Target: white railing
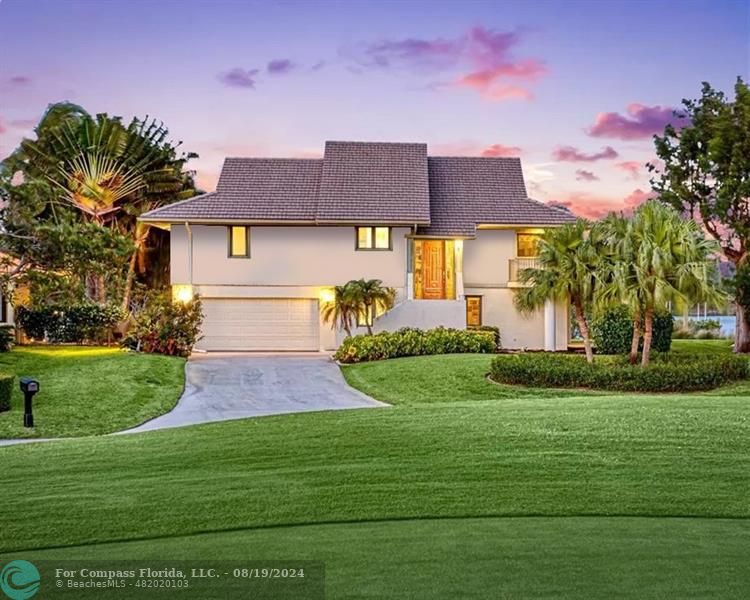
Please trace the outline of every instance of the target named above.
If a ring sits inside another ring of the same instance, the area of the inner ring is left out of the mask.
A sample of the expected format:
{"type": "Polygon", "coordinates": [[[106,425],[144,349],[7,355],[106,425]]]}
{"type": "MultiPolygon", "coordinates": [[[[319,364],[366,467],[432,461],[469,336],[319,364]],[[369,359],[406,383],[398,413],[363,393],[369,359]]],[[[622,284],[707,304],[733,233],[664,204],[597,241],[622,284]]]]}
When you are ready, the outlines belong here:
{"type": "Polygon", "coordinates": [[[540,264],[538,258],[515,258],[509,259],[509,281],[514,282],[519,281],[519,274],[521,270],[529,268],[540,268],[540,264]]]}

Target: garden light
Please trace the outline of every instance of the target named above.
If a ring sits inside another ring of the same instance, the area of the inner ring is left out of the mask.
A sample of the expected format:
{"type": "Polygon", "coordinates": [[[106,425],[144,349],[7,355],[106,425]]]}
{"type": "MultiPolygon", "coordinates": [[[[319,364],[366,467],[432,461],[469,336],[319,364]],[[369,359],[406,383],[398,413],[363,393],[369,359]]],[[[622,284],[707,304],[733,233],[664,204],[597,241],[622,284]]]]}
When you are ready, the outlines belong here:
{"type": "Polygon", "coordinates": [[[26,376],[20,378],[20,389],[24,395],[24,427],[34,427],[32,408],[32,401],[33,397],[39,390],[39,382],[31,377],[26,376]]]}

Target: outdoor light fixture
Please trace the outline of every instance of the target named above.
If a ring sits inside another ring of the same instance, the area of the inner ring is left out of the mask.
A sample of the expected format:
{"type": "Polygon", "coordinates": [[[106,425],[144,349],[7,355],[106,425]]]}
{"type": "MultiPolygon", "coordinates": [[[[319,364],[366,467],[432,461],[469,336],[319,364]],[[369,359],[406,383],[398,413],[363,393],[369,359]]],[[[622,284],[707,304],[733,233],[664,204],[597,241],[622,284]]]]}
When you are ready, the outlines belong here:
{"type": "Polygon", "coordinates": [[[173,298],[177,301],[183,303],[190,302],[193,298],[193,289],[191,285],[174,285],[173,288],[173,298]]]}
{"type": "Polygon", "coordinates": [[[39,390],[39,382],[31,377],[26,376],[20,378],[20,389],[24,395],[24,426],[29,428],[34,426],[32,408],[32,401],[33,397],[39,390]]]}
{"type": "Polygon", "coordinates": [[[335,298],[334,290],[330,288],[324,288],[320,290],[319,295],[321,302],[326,303],[334,302],[335,298]]]}

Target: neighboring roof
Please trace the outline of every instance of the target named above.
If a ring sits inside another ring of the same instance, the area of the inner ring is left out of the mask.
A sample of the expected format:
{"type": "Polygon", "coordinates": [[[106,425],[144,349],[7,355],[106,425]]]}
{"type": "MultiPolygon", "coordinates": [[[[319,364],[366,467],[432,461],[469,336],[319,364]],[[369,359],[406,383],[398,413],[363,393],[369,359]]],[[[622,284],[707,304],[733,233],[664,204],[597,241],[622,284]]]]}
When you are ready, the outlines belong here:
{"type": "Polygon", "coordinates": [[[317,218],[318,222],[355,222],[423,224],[430,223],[430,203],[427,172],[427,144],[404,143],[326,142],[321,179],[317,218]]]}
{"type": "Polygon", "coordinates": [[[420,225],[417,232],[424,235],[473,237],[478,224],[555,225],[575,220],[568,211],[537,202],[527,197],[520,160],[516,158],[428,157],[426,144],[350,142],[327,142],[323,159],[227,158],[215,191],[153,210],[140,217],[145,222],[254,222],[396,224],[420,225]]]}
{"type": "Polygon", "coordinates": [[[418,234],[437,236],[444,235],[474,237],[477,224],[537,225],[555,225],[572,221],[576,218],[567,211],[538,202],[527,197],[520,158],[452,157],[428,157],[428,164],[431,205],[431,221],[428,227],[419,227],[418,234]]]}

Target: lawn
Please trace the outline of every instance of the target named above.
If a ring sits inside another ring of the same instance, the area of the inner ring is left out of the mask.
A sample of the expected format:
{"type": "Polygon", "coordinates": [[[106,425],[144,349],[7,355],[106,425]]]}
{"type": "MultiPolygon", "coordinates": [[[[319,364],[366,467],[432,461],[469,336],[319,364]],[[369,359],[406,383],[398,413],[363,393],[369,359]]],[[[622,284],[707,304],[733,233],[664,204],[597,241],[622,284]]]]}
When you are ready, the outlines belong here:
{"type": "Polygon", "coordinates": [[[0,371],[14,374],[16,378],[10,411],[0,413],[0,439],[28,437],[60,437],[105,434],[131,427],[170,410],[176,402],[184,387],[184,360],[179,358],[131,353],[112,348],[69,346],[24,346],[0,355],[0,371]],[[23,428],[23,397],[18,386],[18,378],[24,375],[31,375],[40,381],[40,391],[34,398],[35,427],[30,429],[23,428]]]}
{"type": "Polygon", "coordinates": [[[325,561],[328,598],[371,598],[394,597],[465,598],[745,597],[750,582],[747,549],[750,545],[750,404],[746,392],[656,396],[541,393],[496,386],[483,379],[489,357],[454,356],[407,359],[345,368],[348,378],[371,390],[388,388],[383,369],[391,368],[390,408],[275,416],[146,433],[0,448],[5,473],[0,528],[2,558],[316,559],[325,561]],[[411,380],[420,361],[425,372],[419,382],[436,379],[433,387],[421,393],[411,380]]]}

